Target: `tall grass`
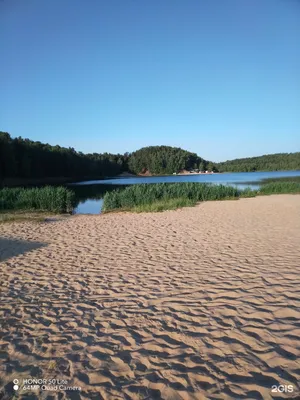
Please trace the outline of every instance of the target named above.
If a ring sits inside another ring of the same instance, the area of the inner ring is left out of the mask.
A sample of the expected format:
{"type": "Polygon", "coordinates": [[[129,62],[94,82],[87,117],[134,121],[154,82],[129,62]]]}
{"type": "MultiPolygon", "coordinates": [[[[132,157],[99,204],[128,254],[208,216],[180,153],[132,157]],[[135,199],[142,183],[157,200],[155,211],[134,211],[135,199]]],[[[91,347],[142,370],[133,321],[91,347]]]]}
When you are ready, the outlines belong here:
{"type": "Polygon", "coordinates": [[[296,182],[300,183],[300,176],[289,176],[287,177],[271,178],[267,178],[263,179],[260,183],[266,184],[268,183],[281,182],[279,183],[286,182],[296,182]]]}
{"type": "Polygon", "coordinates": [[[245,198],[254,197],[259,194],[259,191],[251,188],[252,187],[248,187],[244,188],[245,189],[239,191],[239,197],[241,198],[245,198]]]}
{"type": "Polygon", "coordinates": [[[253,181],[241,182],[239,182],[243,184],[258,185],[265,185],[270,183],[274,183],[293,182],[300,183],[300,176],[289,176],[285,177],[281,177],[265,178],[261,180],[257,181],[253,181]]]}
{"type": "Polygon", "coordinates": [[[241,190],[231,186],[217,185],[206,183],[184,182],[178,183],[137,184],[129,186],[124,189],[118,189],[111,192],[107,192],[104,197],[103,208],[104,212],[115,210],[128,210],[140,212],[145,211],[160,211],[164,209],[172,209],[185,206],[190,206],[201,201],[235,199],[243,197],[254,197],[258,195],[274,194],[279,193],[300,193],[300,183],[292,182],[280,182],[263,185],[260,190],[253,190],[249,188],[241,190]]]}
{"type": "Polygon", "coordinates": [[[158,212],[166,210],[172,210],[184,207],[190,207],[195,206],[196,202],[196,201],[190,199],[184,198],[177,198],[175,199],[161,200],[157,200],[151,203],[136,206],[130,209],[131,211],[139,213],[142,212],[158,212]]]}
{"type": "Polygon", "coordinates": [[[280,181],[278,182],[272,182],[262,185],[260,189],[260,194],[266,194],[264,195],[270,194],[274,194],[295,193],[300,193],[300,182],[290,182],[280,181]]]}
{"type": "Polygon", "coordinates": [[[237,188],[229,186],[219,185],[218,186],[210,184],[189,182],[181,182],[179,183],[168,183],[146,184],[138,184],[129,186],[122,190],[118,189],[114,191],[106,193],[104,197],[103,211],[107,211],[117,209],[130,209],[137,206],[147,205],[157,201],[165,202],[171,199],[186,199],[194,202],[212,200],[220,200],[226,198],[231,198],[238,197],[239,193],[237,188]]]}
{"type": "Polygon", "coordinates": [[[41,188],[4,188],[0,190],[0,211],[11,210],[32,210],[47,211],[61,213],[71,212],[73,209],[75,200],[75,196],[73,192],[67,188],[46,186],[41,188]]]}

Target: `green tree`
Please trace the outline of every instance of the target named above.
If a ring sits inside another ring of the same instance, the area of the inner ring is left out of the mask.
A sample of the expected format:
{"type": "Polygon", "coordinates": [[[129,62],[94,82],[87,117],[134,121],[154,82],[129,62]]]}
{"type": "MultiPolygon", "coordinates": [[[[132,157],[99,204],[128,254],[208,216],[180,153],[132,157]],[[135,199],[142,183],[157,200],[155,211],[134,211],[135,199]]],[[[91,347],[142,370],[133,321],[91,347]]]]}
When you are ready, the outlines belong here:
{"type": "Polygon", "coordinates": [[[144,171],[148,171],[153,174],[170,174],[185,169],[190,170],[195,168],[204,160],[195,154],[182,149],[168,146],[152,146],[148,147],[145,147],[131,154],[128,162],[128,166],[131,171],[138,174],[144,171]]]}

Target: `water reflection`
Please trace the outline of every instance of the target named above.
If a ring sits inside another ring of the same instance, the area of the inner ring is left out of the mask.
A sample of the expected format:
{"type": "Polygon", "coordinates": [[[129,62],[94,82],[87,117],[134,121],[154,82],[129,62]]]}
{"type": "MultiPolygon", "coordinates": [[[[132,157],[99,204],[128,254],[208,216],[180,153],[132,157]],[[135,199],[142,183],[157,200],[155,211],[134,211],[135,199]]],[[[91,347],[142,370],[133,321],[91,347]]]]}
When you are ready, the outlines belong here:
{"type": "MultiPolygon", "coordinates": [[[[101,211],[103,203],[103,198],[105,193],[114,190],[121,187],[119,185],[94,184],[76,185],[71,184],[67,186],[70,186],[75,193],[76,199],[76,203],[74,213],[77,214],[99,214],[101,211]]],[[[122,186],[123,187],[127,186],[122,186]]]]}

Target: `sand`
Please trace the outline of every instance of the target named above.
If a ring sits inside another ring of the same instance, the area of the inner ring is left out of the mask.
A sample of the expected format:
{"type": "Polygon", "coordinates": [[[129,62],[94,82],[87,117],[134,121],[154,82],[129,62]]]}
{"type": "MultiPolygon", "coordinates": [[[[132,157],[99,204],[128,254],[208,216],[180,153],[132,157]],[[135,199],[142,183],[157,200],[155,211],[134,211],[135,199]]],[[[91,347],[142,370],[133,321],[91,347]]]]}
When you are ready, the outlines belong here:
{"type": "Polygon", "coordinates": [[[31,398],[19,390],[19,399],[192,399],[246,399],[299,398],[300,358],[300,195],[279,195],[232,201],[202,203],[194,208],[147,214],[122,213],[93,216],[75,216],[62,220],[43,223],[23,222],[0,225],[0,324],[0,399],[13,399],[12,381],[37,377],[45,379],[66,379],[68,386],[81,387],[81,391],[31,391],[31,398]],[[272,392],[272,386],[285,385],[284,393],[272,392]]]}

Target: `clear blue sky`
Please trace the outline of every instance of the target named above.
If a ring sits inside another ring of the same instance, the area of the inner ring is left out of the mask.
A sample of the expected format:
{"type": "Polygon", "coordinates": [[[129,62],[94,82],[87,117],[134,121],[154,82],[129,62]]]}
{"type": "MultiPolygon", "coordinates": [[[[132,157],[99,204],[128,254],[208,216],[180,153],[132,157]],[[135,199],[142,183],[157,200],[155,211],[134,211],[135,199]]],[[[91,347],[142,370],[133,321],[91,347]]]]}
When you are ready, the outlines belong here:
{"type": "Polygon", "coordinates": [[[130,152],[144,146],[163,144],[182,147],[214,161],[279,152],[300,151],[300,1],[296,0],[1,0],[0,5],[0,45],[1,51],[0,84],[0,130],[9,132],[13,137],[19,136],[68,147],[85,152],[130,152]]]}

